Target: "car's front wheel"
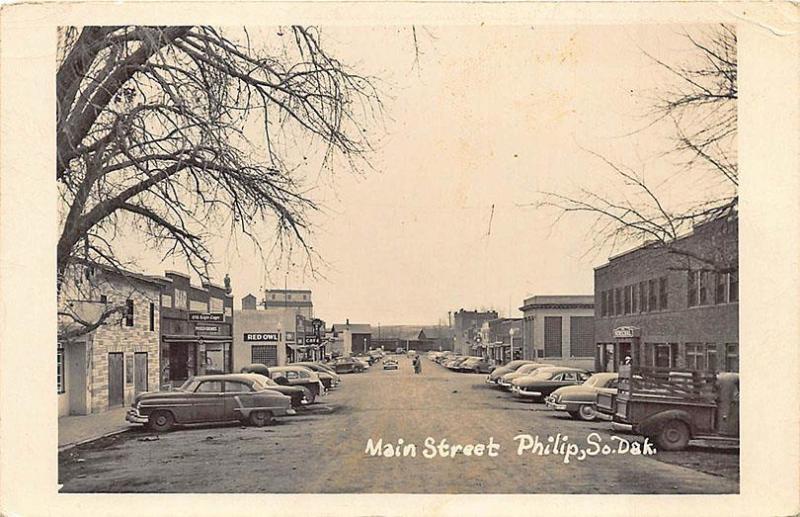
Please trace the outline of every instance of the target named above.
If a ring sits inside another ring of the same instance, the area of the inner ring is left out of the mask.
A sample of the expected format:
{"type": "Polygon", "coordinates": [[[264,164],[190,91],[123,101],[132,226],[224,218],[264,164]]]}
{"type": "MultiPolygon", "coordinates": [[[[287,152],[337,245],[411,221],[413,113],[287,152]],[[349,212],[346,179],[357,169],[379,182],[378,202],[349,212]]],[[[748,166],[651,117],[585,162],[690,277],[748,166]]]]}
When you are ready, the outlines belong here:
{"type": "Polygon", "coordinates": [[[584,404],[579,408],[578,415],[581,420],[588,421],[594,421],[597,417],[597,413],[592,405],[584,404]]]}
{"type": "Polygon", "coordinates": [[[149,428],[157,432],[166,432],[170,430],[174,427],[175,422],[173,414],[169,411],[163,410],[157,410],[150,414],[148,421],[149,428]]]}
{"type": "Polygon", "coordinates": [[[251,425],[258,427],[269,425],[273,422],[273,414],[269,411],[263,410],[259,410],[251,413],[249,419],[251,425]]]}

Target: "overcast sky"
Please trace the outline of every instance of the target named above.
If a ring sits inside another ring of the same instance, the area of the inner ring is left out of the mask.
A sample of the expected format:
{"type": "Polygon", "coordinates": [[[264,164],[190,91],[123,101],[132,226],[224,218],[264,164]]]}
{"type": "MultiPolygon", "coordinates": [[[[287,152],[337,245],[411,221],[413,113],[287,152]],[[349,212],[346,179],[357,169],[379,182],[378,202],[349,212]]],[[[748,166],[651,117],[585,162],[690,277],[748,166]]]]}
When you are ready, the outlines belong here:
{"type": "MultiPolygon", "coordinates": [[[[250,245],[240,241],[238,250],[222,241],[214,244],[217,283],[229,272],[238,309],[242,295],[268,287],[312,288],[316,315],[331,323],[345,320],[375,324],[434,324],[447,321],[447,312],[465,308],[494,308],[502,315],[518,316],[524,297],[540,294],[592,294],[593,268],[604,263],[610,250],[591,250],[587,218],[568,218],[553,226],[557,212],[533,207],[541,190],[572,194],[580,187],[614,191],[607,167],[590,150],[644,172],[655,183],[679,170],[670,158],[660,155],[670,148],[671,129],[664,123],[647,128],[651,101],[659,87],[675,80],[642,51],[668,62],[684,62],[692,57],[682,31],[698,28],[645,25],[592,27],[417,27],[420,57],[416,66],[411,28],[322,28],[323,46],[354,69],[379,78],[385,109],[383,128],[374,127],[378,147],[370,157],[376,171],[356,176],[341,171],[333,178],[323,176],[313,194],[326,209],[315,217],[314,247],[327,262],[316,279],[298,266],[287,274],[281,264],[269,264],[267,273],[250,245]]],[[[141,252],[136,259],[145,271],[158,274],[167,269],[187,270],[181,262],[160,262],[154,254],[141,252]]],[[[692,179],[672,184],[667,194],[675,203],[697,191],[692,179]]]]}

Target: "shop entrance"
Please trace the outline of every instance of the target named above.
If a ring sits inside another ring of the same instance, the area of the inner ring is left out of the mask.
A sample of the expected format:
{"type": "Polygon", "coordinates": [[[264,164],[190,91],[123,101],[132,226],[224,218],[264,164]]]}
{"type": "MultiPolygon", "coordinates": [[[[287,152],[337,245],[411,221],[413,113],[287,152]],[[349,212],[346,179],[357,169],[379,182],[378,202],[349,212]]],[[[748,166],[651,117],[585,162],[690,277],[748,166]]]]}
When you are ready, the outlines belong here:
{"type": "Polygon", "coordinates": [[[189,346],[184,343],[173,343],[169,345],[169,381],[182,381],[188,379],[189,346]]]}

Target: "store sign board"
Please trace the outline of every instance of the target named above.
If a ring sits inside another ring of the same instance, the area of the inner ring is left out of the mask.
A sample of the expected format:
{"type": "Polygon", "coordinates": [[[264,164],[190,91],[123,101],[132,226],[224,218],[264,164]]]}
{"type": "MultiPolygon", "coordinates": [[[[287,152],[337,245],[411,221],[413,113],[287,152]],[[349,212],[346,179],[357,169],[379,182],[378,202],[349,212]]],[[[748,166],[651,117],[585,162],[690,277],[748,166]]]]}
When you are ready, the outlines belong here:
{"type": "Polygon", "coordinates": [[[251,333],[244,333],[243,337],[244,342],[275,342],[279,341],[279,333],[275,332],[255,332],[251,333]]]}
{"type": "Polygon", "coordinates": [[[614,338],[629,338],[638,337],[640,334],[640,328],[631,326],[621,326],[623,327],[618,327],[613,330],[613,334],[614,338]]]}
{"type": "Polygon", "coordinates": [[[190,313],[188,317],[189,321],[206,322],[224,322],[224,315],[221,313],[204,313],[194,312],[190,313]]]}

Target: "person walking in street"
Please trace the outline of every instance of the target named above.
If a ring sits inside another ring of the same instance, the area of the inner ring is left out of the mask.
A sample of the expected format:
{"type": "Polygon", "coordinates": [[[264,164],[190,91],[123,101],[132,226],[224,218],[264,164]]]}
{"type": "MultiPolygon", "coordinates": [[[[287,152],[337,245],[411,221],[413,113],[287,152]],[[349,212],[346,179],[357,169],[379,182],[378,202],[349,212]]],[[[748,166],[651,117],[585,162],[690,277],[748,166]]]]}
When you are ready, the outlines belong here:
{"type": "Polygon", "coordinates": [[[413,362],[415,373],[416,374],[420,374],[421,372],[421,360],[419,355],[415,355],[413,362]]]}

